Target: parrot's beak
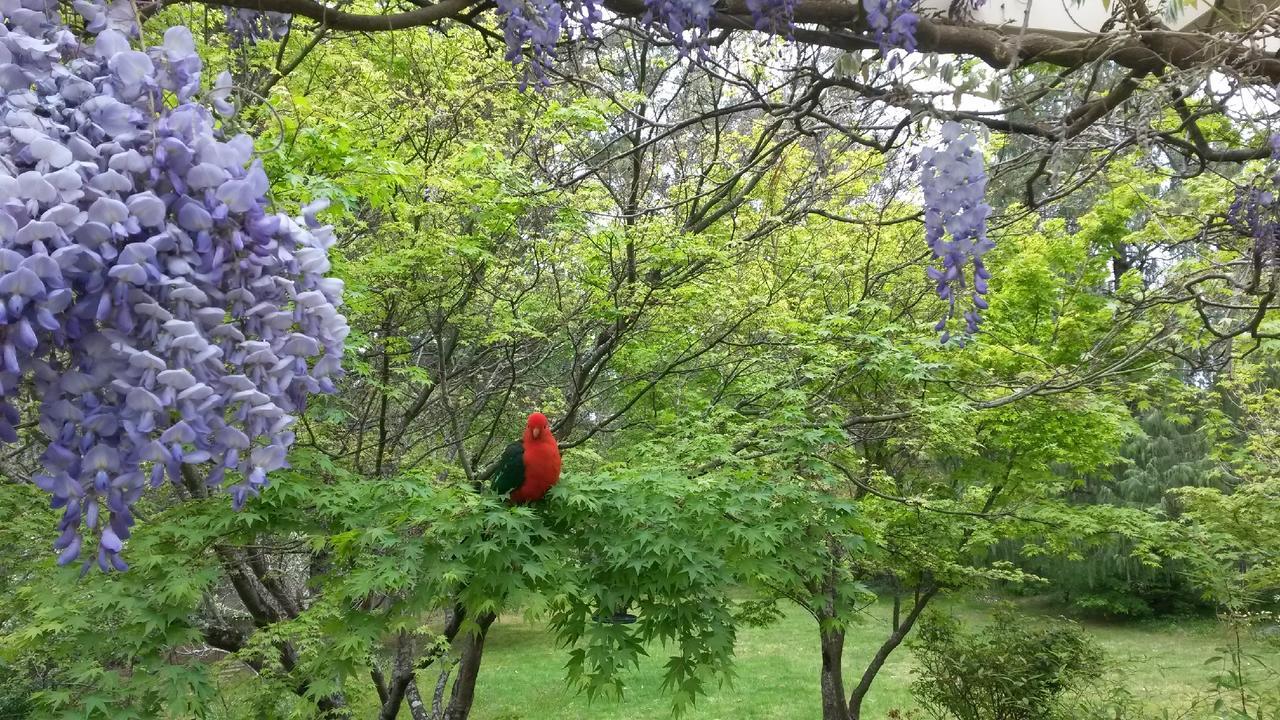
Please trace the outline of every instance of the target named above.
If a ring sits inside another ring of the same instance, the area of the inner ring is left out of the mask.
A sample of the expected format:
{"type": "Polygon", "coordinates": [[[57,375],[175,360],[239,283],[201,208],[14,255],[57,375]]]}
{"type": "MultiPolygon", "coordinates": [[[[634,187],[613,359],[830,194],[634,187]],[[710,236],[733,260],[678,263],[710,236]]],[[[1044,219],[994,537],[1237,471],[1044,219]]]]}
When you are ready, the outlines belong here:
{"type": "Polygon", "coordinates": [[[531,435],[534,440],[539,439],[541,434],[541,427],[534,427],[531,431],[531,435]]]}

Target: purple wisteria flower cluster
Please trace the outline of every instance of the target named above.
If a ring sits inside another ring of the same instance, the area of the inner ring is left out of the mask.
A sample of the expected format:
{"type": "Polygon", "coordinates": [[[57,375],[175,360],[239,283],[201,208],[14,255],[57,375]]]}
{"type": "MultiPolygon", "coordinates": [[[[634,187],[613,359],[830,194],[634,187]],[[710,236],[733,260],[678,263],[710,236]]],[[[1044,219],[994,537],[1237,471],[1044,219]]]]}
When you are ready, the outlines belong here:
{"type": "Polygon", "coordinates": [[[595,26],[602,22],[603,18],[602,6],[600,0],[570,0],[566,7],[566,17],[581,29],[581,37],[595,38],[595,26]]]}
{"type": "Polygon", "coordinates": [[[594,29],[603,19],[602,7],[599,0],[570,0],[564,4],[556,0],[496,0],[497,11],[502,20],[507,51],[505,57],[515,68],[522,69],[521,90],[531,82],[544,87],[549,84],[548,72],[556,60],[556,45],[569,31],[570,25],[580,28],[583,36],[594,37],[594,29]]]}
{"type": "MultiPolygon", "coordinates": [[[[547,72],[556,60],[555,46],[570,30],[571,25],[582,27],[584,36],[593,37],[593,27],[603,19],[600,0],[576,0],[563,4],[558,0],[496,0],[497,12],[502,19],[507,51],[505,57],[517,67],[523,66],[522,88],[532,80],[539,85],[547,85],[547,72]]],[[[646,11],[641,21],[646,27],[669,37],[682,56],[705,51],[714,10],[714,0],[645,0],[646,11]]],[[[793,17],[797,0],[746,0],[756,29],[768,32],[791,32],[794,26],[793,17]]]]}
{"type": "Polygon", "coordinates": [[[1227,213],[1227,221],[1237,233],[1252,240],[1254,256],[1261,262],[1280,261],[1280,173],[1272,178],[1271,187],[1246,186],[1238,188],[1227,213]]]}
{"type": "MultiPolygon", "coordinates": [[[[55,0],[0,0],[0,316],[0,442],[13,443],[28,415],[47,440],[35,481],[62,511],[56,548],[62,565],[77,560],[86,541],[98,546],[84,558],[83,568],[126,569],[119,553],[134,521],[133,506],[146,490],[198,468],[211,489],[226,486],[237,508],[267,483],[267,473],[282,467],[294,436],[290,427],[312,393],[333,392],[348,328],[339,310],[342,281],[326,277],[331,231],[315,222],[316,205],[297,220],[267,210],[268,183],[247,136],[223,137],[213,114],[199,102],[201,65],[192,36],[184,26],[168,29],[162,46],[136,51],[125,34],[105,22],[91,45],[78,40],[59,19],[55,0]]],[[[224,73],[210,93],[215,106],[226,113],[230,79],[224,73]]]]}
{"type": "Polygon", "coordinates": [[[669,36],[682,57],[692,53],[702,54],[705,50],[710,33],[710,21],[714,14],[714,0],[645,0],[646,12],[641,21],[647,28],[660,32],[669,36]]]}
{"type": "MultiPolygon", "coordinates": [[[[548,84],[547,73],[556,61],[556,44],[571,31],[571,25],[581,28],[584,36],[594,37],[593,27],[603,19],[601,0],[572,0],[564,4],[559,0],[496,0],[497,12],[502,19],[505,41],[507,46],[506,59],[518,68],[523,66],[522,89],[532,81],[541,86],[548,84]]],[[[709,23],[714,13],[713,0],[645,0],[646,11],[641,21],[646,27],[670,37],[682,56],[704,50],[710,31],[709,23]]],[[[760,5],[760,11],[782,22],[782,12],[772,6],[778,5],[793,6],[795,0],[750,0],[760,5]]],[[[757,19],[758,28],[766,20],[757,19]]],[[[788,25],[790,12],[786,11],[788,25]]]]}
{"type": "Polygon", "coordinates": [[[939,296],[948,302],[948,311],[936,326],[944,343],[951,338],[945,327],[957,310],[957,296],[968,288],[965,270],[967,264],[973,264],[972,307],[963,313],[968,333],[975,333],[981,321],[979,311],[989,307],[983,296],[987,293],[989,274],[981,258],[995,245],[987,236],[986,222],[992,208],[985,202],[987,178],[982,155],[977,146],[976,138],[955,121],[942,125],[942,147],[924,149],[921,154],[926,239],[935,259],[940,260],[939,267],[929,267],[929,277],[935,281],[939,296]]]}
{"type": "Polygon", "coordinates": [[[1274,190],[1251,185],[1237,188],[1235,195],[1227,213],[1227,219],[1236,231],[1243,235],[1269,243],[1273,241],[1280,226],[1277,222],[1277,198],[1274,190]]]}
{"type": "MultiPolygon", "coordinates": [[[[915,36],[920,17],[914,10],[915,0],[862,0],[867,22],[882,51],[887,57],[892,49],[901,49],[912,53],[917,47],[915,36]]],[[[890,67],[896,66],[898,57],[890,57],[890,67]]]]}
{"type": "MultiPolygon", "coordinates": [[[[517,67],[523,66],[522,87],[533,81],[539,85],[547,85],[547,73],[556,60],[556,44],[576,26],[580,26],[587,37],[593,37],[592,27],[603,19],[600,0],[496,0],[497,12],[502,20],[507,50],[505,57],[517,67]]],[[[645,0],[645,12],[640,21],[646,28],[669,38],[683,56],[705,52],[710,35],[710,25],[716,11],[714,0],[645,0]]],[[[916,48],[915,33],[919,17],[913,9],[916,0],[863,0],[869,23],[876,38],[885,53],[896,47],[910,51],[916,48]]],[[[745,0],[755,29],[765,32],[790,34],[794,29],[794,15],[798,0],[745,0]]]]}
{"type": "Polygon", "coordinates": [[[497,11],[503,18],[504,35],[507,48],[505,58],[518,68],[524,64],[521,88],[525,87],[531,79],[541,86],[548,83],[547,72],[556,59],[555,47],[561,37],[565,21],[564,9],[557,0],[496,0],[497,11]]]}
{"type": "Polygon", "coordinates": [[[266,40],[280,40],[286,35],[291,18],[289,14],[229,7],[224,9],[226,19],[225,27],[229,40],[229,46],[234,49],[266,40]]]}
{"type": "Polygon", "coordinates": [[[755,29],[763,32],[784,33],[790,36],[794,29],[794,15],[797,0],[746,0],[746,6],[751,15],[755,29]]]}
{"type": "Polygon", "coordinates": [[[1252,184],[1238,187],[1226,215],[1227,222],[1237,233],[1253,240],[1253,253],[1259,262],[1280,261],[1280,166],[1280,133],[1270,136],[1271,160],[1267,176],[1252,184]]]}
{"type": "MultiPolygon", "coordinates": [[[[601,0],[572,0],[563,4],[558,0],[496,0],[497,12],[502,19],[507,51],[504,57],[518,68],[523,65],[522,89],[532,80],[543,87],[547,84],[547,73],[556,60],[556,44],[571,31],[571,25],[580,27],[584,36],[594,37],[593,27],[603,19],[601,0]]],[[[709,23],[714,13],[713,0],[645,0],[646,12],[640,21],[648,28],[669,36],[682,55],[704,50],[710,32],[709,23]]],[[[767,4],[794,3],[794,0],[752,0],[767,4]]]]}

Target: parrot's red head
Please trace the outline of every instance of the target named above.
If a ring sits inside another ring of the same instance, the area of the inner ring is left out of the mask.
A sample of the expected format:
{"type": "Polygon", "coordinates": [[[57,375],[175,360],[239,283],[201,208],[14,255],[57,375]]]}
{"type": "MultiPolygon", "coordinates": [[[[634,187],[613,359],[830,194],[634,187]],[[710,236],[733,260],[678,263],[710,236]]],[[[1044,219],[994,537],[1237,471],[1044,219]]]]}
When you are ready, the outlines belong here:
{"type": "Polygon", "coordinates": [[[526,430],[526,437],[536,441],[544,438],[551,439],[551,434],[548,419],[542,412],[533,412],[528,418],[526,430]]]}

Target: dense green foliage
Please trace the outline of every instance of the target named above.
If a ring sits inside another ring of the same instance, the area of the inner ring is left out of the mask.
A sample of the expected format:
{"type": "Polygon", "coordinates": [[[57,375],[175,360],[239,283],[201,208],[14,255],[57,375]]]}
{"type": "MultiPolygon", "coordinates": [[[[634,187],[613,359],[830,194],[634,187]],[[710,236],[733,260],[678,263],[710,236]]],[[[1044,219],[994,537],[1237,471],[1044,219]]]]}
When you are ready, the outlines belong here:
{"type": "MultiPolygon", "coordinates": [[[[1082,544],[1074,554],[1035,557],[1024,562],[1028,570],[1046,579],[1054,595],[1063,603],[1093,615],[1142,617],[1193,613],[1212,608],[1212,600],[1203,596],[1191,578],[1188,563],[1168,557],[1151,558],[1135,552],[1136,542],[1122,537],[1082,544]]],[[[1176,415],[1171,417],[1158,407],[1136,418],[1138,427],[1121,445],[1112,468],[1094,476],[1086,476],[1069,497],[1077,504],[1102,504],[1146,510],[1161,518],[1178,518],[1182,506],[1169,491],[1191,487],[1222,487],[1222,476],[1210,454],[1210,442],[1204,424],[1176,415]]],[[[1020,546],[1012,545],[1002,549],[1015,560],[1020,546]]],[[[1042,588],[1023,588],[1034,593],[1042,588]]]]}

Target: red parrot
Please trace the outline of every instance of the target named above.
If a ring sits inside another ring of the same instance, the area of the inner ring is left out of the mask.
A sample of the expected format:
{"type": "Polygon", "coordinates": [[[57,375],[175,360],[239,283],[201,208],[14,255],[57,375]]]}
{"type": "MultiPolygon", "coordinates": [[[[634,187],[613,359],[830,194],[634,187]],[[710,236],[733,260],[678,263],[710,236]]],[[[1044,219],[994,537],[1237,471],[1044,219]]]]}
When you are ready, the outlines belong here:
{"type": "Polygon", "coordinates": [[[520,504],[534,502],[541,499],[559,480],[561,469],[561,459],[557,442],[551,432],[546,416],[538,411],[529,416],[521,441],[510,444],[505,450],[492,486],[498,494],[510,493],[510,501],[520,504]]]}

